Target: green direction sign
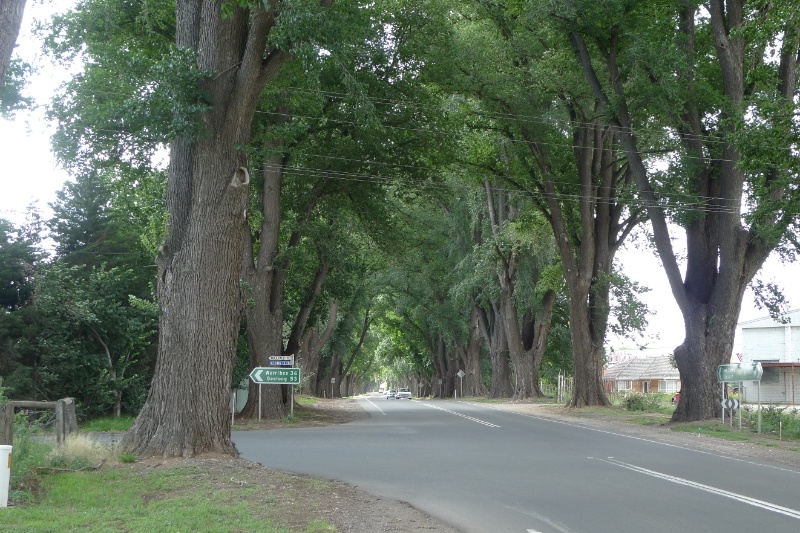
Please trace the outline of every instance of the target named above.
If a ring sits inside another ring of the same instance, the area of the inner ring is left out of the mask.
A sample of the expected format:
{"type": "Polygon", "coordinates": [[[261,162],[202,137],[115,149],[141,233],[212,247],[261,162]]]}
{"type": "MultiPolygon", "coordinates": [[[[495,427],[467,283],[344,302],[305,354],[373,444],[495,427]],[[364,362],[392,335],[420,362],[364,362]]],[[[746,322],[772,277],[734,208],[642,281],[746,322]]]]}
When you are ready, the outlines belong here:
{"type": "Polygon", "coordinates": [[[300,368],[259,367],[255,367],[250,374],[250,377],[255,384],[300,384],[300,368]]]}
{"type": "Polygon", "coordinates": [[[741,363],[737,364],[719,365],[717,374],[718,374],[718,382],[760,381],[763,374],[763,369],[760,363],[741,363]]]}

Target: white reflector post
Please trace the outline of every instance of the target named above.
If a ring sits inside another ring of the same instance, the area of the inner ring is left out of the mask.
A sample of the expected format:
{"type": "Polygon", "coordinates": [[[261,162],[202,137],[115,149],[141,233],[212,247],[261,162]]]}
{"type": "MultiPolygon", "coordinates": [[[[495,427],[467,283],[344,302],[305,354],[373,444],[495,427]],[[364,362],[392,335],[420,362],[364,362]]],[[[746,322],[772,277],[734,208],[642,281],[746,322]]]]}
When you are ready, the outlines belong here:
{"type": "Polygon", "coordinates": [[[0,507],[7,507],[8,498],[10,483],[10,478],[12,458],[12,446],[8,445],[0,445],[0,507]]]}

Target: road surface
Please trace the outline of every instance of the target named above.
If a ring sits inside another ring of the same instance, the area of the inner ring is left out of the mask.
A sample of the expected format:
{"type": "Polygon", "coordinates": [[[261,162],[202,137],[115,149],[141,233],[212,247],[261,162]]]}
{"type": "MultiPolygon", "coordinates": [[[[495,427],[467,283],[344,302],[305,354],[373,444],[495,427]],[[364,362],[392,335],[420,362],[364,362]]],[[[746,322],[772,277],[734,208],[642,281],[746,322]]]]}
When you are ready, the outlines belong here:
{"type": "Polygon", "coordinates": [[[234,440],[243,457],[271,468],[345,481],[378,495],[404,501],[468,533],[565,533],[646,531],[650,533],[754,531],[775,533],[800,531],[800,471],[774,464],[753,462],[552,420],[494,409],[488,404],[434,400],[387,400],[375,397],[359,400],[371,418],[343,425],[313,428],[234,432],[234,440]]]}

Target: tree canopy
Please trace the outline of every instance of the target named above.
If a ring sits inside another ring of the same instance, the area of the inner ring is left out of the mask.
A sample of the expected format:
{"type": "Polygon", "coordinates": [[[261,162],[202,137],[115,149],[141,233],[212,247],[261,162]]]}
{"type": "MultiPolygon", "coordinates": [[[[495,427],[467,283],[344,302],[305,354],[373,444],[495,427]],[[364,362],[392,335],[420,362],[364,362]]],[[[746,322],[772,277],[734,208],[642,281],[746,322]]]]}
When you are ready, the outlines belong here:
{"type": "MultiPolygon", "coordinates": [[[[685,321],[686,339],[675,351],[684,389],[676,419],[711,417],[717,391],[712,369],[728,359],[744,290],[772,251],[793,258],[798,242],[797,78],[800,38],[791,2],[632,3],[615,0],[542,2],[301,0],[265,2],[81,0],[75,9],[52,19],[46,46],[54,59],[80,58],[84,68],[62,87],[48,110],[57,126],[53,150],[75,179],[58,194],[48,234],[35,219],[24,229],[0,220],[0,336],[4,385],[20,396],[75,395],[86,413],[129,411],[139,416],[124,445],[142,455],[183,456],[207,452],[235,453],[230,437],[229,394],[243,376],[275,355],[295,355],[303,371],[303,391],[343,396],[385,384],[432,396],[460,394],[526,398],[543,394],[540,384],[566,373],[575,377],[571,406],[609,403],[602,377],[607,333],[632,334],[646,326],[647,313],[616,255],[635,231],[650,232],[685,321]],[[684,259],[672,248],[675,229],[683,231],[688,248],[684,259]],[[50,257],[38,247],[44,237],[55,243],[50,257]],[[197,380],[175,380],[189,371],[197,380]]],[[[288,389],[274,386],[261,398],[253,387],[242,416],[286,416],[288,389]]]]}

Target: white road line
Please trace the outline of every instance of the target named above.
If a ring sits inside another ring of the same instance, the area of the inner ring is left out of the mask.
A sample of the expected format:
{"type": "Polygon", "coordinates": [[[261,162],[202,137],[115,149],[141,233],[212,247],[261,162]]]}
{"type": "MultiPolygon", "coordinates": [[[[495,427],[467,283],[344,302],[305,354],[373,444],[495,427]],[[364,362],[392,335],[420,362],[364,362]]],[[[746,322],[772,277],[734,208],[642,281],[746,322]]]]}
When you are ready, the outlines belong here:
{"type": "Polygon", "coordinates": [[[382,413],[380,414],[386,415],[386,414],[379,406],[375,404],[371,401],[370,400],[365,398],[364,400],[371,404],[371,405],[377,409],[382,413]]]}
{"type": "Polygon", "coordinates": [[[639,473],[678,484],[690,487],[710,493],[736,500],[765,510],[785,515],[800,520],[800,511],[767,502],[707,485],[659,472],[647,469],[619,461],[612,458],[598,460],[639,473]]]}
{"type": "MultiPolygon", "coordinates": [[[[550,519],[534,511],[521,509],[496,500],[489,500],[494,503],[515,512],[534,518],[539,521],[544,523],[552,528],[552,531],[555,531],[559,533],[575,533],[565,525],[550,519]]],[[[526,533],[541,533],[539,530],[531,529],[526,529],[526,533]]]]}
{"type": "Polygon", "coordinates": [[[459,402],[470,405],[482,407],[534,419],[568,426],[575,427],[597,432],[664,446],[689,451],[700,454],[713,456],[719,458],[758,466],[795,474],[800,474],[800,471],[791,468],[772,465],[713,452],[646,438],[628,434],[601,429],[577,423],[562,420],[545,416],[540,416],[503,409],[486,404],[467,402],[459,402]]]}
{"type": "Polygon", "coordinates": [[[478,423],[490,427],[499,428],[500,426],[493,424],[483,420],[466,415],[453,411],[434,405],[426,403],[420,402],[425,406],[443,411],[478,423]]]}

